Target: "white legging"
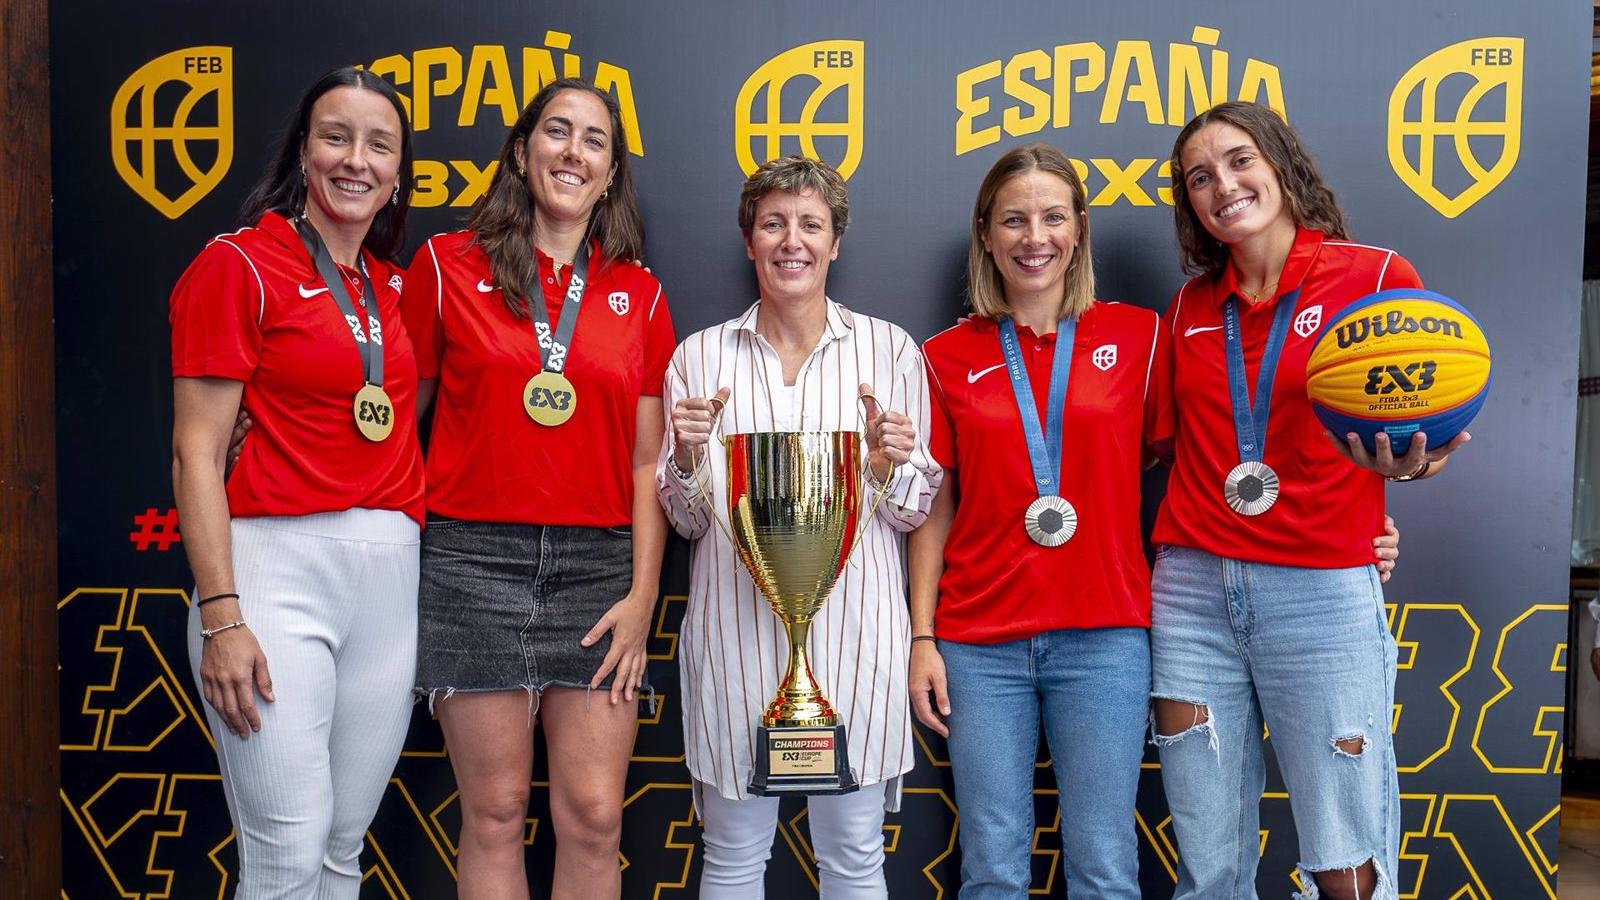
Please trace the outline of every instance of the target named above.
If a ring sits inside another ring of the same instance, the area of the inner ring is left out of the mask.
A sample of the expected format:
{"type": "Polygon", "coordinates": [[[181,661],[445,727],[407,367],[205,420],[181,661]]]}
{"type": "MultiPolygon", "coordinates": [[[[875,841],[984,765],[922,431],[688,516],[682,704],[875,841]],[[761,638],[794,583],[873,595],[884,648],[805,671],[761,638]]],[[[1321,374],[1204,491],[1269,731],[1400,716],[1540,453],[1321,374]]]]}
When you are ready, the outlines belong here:
{"type": "MultiPolygon", "coordinates": [[[[811,842],[817,859],[821,900],[880,900],[887,897],[882,829],[887,782],[878,782],[847,795],[808,797],[811,842]]],[[[764,874],[776,833],[780,798],[767,796],[735,801],[722,797],[713,786],[701,783],[697,792],[703,825],[704,857],[699,897],[703,900],[756,900],[764,896],[764,874]]]]}
{"type": "MultiPolygon", "coordinates": [[[[243,740],[229,731],[209,704],[203,704],[216,744],[224,788],[237,838],[240,874],[235,900],[354,900],[360,892],[362,838],[377,809],[403,745],[410,718],[415,660],[419,545],[417,524],[398,511],[357,509],[296,517],[236,519],[232,522],[233,566],[242,615],[264,651],[276,702],[256,698],[262,729],[243,740]]],[[[191,606],[188,628],[190,659],[197,683],[202,642],[198,609],[191,606]]]]}

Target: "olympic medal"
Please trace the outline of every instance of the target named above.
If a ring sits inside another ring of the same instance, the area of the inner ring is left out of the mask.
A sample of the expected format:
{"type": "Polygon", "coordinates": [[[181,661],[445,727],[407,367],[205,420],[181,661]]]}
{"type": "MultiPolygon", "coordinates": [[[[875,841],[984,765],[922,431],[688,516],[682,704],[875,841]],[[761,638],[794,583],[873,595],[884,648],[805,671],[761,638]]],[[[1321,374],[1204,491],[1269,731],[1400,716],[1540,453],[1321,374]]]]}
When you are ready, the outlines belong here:
{"type": "Polygon", "coordinates": [[[1037,498],[1027,509],[1024,519],[1025,529],[1032,540],[1045,547],[1058,547],[1070,540],[1076,531],[1078,519],[1074,506],[1063,498],[1055,495],[1045,495],[1037,498]]]}
{"type": "Polygon", "coordinates": [[[574,386],[563,374],[542,370],[527,381],[523,394],[523,404],[528,415],[536,424],[553,427],[562,425],[572,417],[576,407],[576,394],[574,386]]]}
{"type": "Polygon", "coordinates": [[[367,383],[354,395],[353,414],[356,426],[364,437],[374,442],[381,442],[387,439],[392,432],[395,418],[392,400],[381,386],[367,383]]]}
{"type": "Polygon", "coordinates": [[[1271,467],[1259,461],[1242,462],[1228,473],[1224,486],[1224,496],[1227,503],[1236,513],[1246,516],[1255,516],[1264,513],[1274,505],[1280,492],[1279,478],[1271,467]]]}

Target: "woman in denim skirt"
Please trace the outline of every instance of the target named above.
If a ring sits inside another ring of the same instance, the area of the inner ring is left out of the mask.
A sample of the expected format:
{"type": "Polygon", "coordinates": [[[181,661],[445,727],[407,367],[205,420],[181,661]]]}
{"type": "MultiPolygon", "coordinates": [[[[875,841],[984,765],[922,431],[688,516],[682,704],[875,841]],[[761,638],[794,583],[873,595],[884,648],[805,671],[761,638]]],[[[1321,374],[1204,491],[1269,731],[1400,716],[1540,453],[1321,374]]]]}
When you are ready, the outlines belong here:
{"type": "Polygon", "coordinates": [[[642,228],[630,175],[626,135],[615,100],[584,81],[566,78],[541,88],[507,136],[489,189],[471,211],[467,230],[435,236],[418,251],[407,276],[402,310],[415,343],[424,398],[437,391],[427,462],[428,518],[422,548],[417,689],[438,714],[460,790],[459,890],[462,896],[527,897],[524,851],[536,721],[543,723],[549,755],[549,800],[556,847],[552,897],[615,897],[620,894],[619,848],[624,785],[634,737],[637,691],[647,691],[645,646],[657,594],[666,523],[653,491],[654,466],[663,435],[661,384],[675,341],[662,288],[649,273],[629,262],[641,254],[642,228]]]}
{"type": "Polygon", "coordinates": [[[1152,536],[1159,548],[1153,574],[1152,677],[1154,732],[1179,847],[1178,898],[1254,897],[1259,850],[1258,804],[1266,780],[1261,732],[1266,723],[1288,789],[1299,840],[1301,898],[1393,898],[1400,837],[1398,784],[1390,728],[1396,660],[1369,538],[1383,523],[1385,482],[1432,477],[1467,435],[1430,451],[1419,433],[1407,448],[1390,447],[1382,434],[1370,455],[1355,435],[1329,435],[1316,418],[1305,393],[1306,361],[1320,325],[1350,302],[1378,290],[1421,286],[1413,267],[1392,250],[1349,242],[1342,213],[1294,131],[1273,110],[1251,103],[1226,103],[1196,117],[1179,133],[1172,155],[1174,214],[1183,264],[1195,277],[1180,290],[1162,319],[1164,354],[1152,392],[1156,406],[1151,439],[1174,455],[1172,478],[1152,536]]]}

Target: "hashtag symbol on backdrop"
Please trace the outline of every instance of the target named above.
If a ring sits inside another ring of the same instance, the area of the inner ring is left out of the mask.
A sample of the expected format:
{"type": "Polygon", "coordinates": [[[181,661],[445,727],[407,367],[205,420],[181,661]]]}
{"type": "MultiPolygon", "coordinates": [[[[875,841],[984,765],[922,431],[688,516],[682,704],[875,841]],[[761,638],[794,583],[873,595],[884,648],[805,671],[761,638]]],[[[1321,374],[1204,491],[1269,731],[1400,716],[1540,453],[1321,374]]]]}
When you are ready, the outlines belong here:
{"type": "Polygon", "coordinates": [[[169,508],[163,512],[155,508],[148,508],[145,512],[135,516],[133,520],[136,530],[129,534],[130,541],[134,543],[136,550],[143,552],[149,550],[154,543],[156,551],[168,551],[173,543],[182,542],[178,526],[178,511],[174,508],[169,508]]]}

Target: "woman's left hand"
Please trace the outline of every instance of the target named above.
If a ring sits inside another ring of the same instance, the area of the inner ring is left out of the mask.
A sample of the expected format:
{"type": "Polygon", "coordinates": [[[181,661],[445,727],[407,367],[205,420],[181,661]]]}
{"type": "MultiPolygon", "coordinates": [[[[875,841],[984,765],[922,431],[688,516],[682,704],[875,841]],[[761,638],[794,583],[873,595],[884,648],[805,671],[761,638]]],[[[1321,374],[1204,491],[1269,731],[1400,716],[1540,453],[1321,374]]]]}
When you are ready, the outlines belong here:
{"type": "Polygon", "coordinates": [[[1380,432],[1374,438],[1376,453],[1369,453],[1358,435],[1353,432],[1348,433],[1342,441],[1331,432],[1326,433],[1343,455],[1356,465],[1376,472],[1387,478],[1402,478],[1416,475],[1426,463],[1439,463],[1471,439],[1470,434],[1464,431],[1443,446],[1428,451],[1426,434],[1422,432],[1413,433],[1407,453],[1396,458],[1387,435],[1380,432]]]}
{"type": "Polygon", "coordinates": [[[1398,561],[1400,534],[1393,518],[1386,515],[1384,521],[1384,532],[1373,539],[1374,554],[1376,559],[1375,565],[1380,578],[1380,583],[1387,583],[1398,561]]]}
{"type": "Polygon", "coordinates": [[[859,386],[859,395],[865,408],[868,461],[874,478],[881,482],[887,481],[895,467],[908,461],[915,444],[917,434],[915,424],[904,414],[881,408],[872,392],[871,386],[864,383],[859,386]]]}
{"type": "Polygon", "coordinates": [[[636,592],[631,592],[610,608],[582,639],[581,644],[586,647],[592,646],[608,631],[612,632],[611,644],[605,657],[591,681],[590,689],[595,689],[615,670],[609,697],[613,706],[623,700],[634,702],[635,692],[642,684],[647,664],[646,640],[655,603],[655,596],[636,592]]]}

